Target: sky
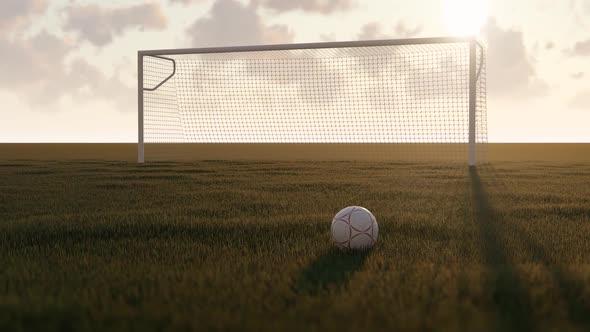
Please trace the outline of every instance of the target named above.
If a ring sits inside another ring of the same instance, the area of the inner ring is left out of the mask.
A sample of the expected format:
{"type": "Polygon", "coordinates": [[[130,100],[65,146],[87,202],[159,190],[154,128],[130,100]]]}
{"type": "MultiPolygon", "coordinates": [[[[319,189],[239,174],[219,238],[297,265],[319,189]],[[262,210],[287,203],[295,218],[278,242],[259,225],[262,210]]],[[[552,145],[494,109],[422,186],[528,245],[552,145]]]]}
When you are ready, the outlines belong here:
{"type": "Polygon", "coordinates": [[[137,142],[137,50],[155,49],[371,39],[476,35],[488,46],[488,138],[490,142],[590,142],[590,0],[331,0],[173,0],[151,1],[117,0],[1,0],[0,5],[0,142],[137,142]]]}

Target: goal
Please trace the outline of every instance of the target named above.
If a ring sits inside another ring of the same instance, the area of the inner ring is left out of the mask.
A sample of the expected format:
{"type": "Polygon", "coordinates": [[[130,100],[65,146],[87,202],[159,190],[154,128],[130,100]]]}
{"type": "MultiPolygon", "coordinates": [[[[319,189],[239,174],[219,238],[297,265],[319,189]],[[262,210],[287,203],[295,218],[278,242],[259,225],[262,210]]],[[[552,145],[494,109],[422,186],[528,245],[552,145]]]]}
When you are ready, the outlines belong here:
{"type": "MultiPolygon", "coordinates": [[[[482,162],[487,135],[485,49],[473,38],[420,38],[406,39],[185,49],[138,51],[138,162],[151,158],[146,149],[153,145],[154,154],[169,152],[167,159],[175,159],[181,154],[200,158],[219,159],[219,151],[236,151],[245,145],[257,147],[274,147],[274,151],[287,151],[295,145],[298,151],[305,150],[305,144],[317,147],[354,145],[364,152],[366,147],[399,147],[383,151],[406,151],[397,157],[393,152],[388,160],[416,156],[446,159],[451,155],[471,165],[482,162]]],[[[332,155],[327,147],[320,155],[332,155]]]]}

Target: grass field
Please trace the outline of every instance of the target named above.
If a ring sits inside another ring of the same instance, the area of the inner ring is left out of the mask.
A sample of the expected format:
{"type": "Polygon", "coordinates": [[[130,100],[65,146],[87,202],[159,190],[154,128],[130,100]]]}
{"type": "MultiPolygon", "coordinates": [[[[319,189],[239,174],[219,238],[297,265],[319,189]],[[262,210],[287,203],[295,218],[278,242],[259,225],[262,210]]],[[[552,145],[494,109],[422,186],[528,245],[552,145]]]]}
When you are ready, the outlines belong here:
{"type": "MultiPolygon", "coordinates": [[[[125,161],[79,160],[44,155],[34,160],[16,152],[0,155],[0,331],[39,330],[246,330],[297,331],[350,330],[567,331],[589,331],[590,323],[590,164],[580,152],[589,150],[587,145],[578,145],[580,161],[549,155],[501,160],[472,169],[463,165],[397,162],[229,161],[161,162],[139,165],[125,161]],[[351,204],[369,208],[379,220],[379,242],[373,250],[359,253],[340,253],[329,242],[329,224],[336,211],[351,204]]],[[[533,155],[537,145],[521,149],[520,157],[533,155]]]]}

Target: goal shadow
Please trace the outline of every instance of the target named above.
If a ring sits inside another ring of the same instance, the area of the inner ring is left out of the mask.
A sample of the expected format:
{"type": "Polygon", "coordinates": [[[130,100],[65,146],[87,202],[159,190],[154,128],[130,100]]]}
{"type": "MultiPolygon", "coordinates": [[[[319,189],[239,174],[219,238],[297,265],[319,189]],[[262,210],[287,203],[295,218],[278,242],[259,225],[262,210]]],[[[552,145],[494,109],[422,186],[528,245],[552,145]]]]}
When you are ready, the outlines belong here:
{"type": "Polygon", "coordinates": [[[346,287],[349,281],[354,274],[362,269],[367,258],[372,251],[366,250],[355,252],[342,252],[335,248],[331,248],[328,252],[320,256],[310,263],[299,275],[295,280],[293,285],[293,289],[296,294],[316,295],[324,291],[346,287]]]}
{"type": "Polygon", "coordinates": [[[498,320],[500,330],[507,331],[531,331],[534,327],[531,318],[531,305],[529,295],[509,258],[509,254],[502,245],[499,236],[499,226],[500,216],[490,203],[489,198],[476,167],[469,167],[469,173],[472,199],[473,199],[476,220],[478,224],[481,241],[481,249],[485,263],[492,271],[492,275],[487,281],[487,287],[491,289],[492,298],[495,314],[498,320]]]}
{"type": "Polygon", "coordinates": [[[556,281],[559,291],[564,300],[569,318],[573,324],[583,328],[583,330],[590,331],[590,302],[582,296],[584,285],[569,276],[565,270],[550,256],[542,245],[535,242],[531,236],[514,224],[509,230],[516,236],[528,247],[531,252],[534,252],[535,259],[540,261],[551,275],[552,279],[556,281]]]}
{"type": "MultiPolygon", "coordinates": [[[[585,330],[590,330],[590,302],[582,296],[583,283],[569,276],[557,260],[551,257],[545,246],[536,240],[520,226],[511,222],[502,223],[514,238],[526,248],[533,262],[542,264],[555,283],[557,289],[565,304],[567,314],[572,324],[585,330]]],[[[473,198],[476,205],[477,219],[483,234],[488,234],[488,244],[494,241],[490,235],[497,232],[496,225],[501,217],[495,212],[490,203],[477,170],[473,167],[470,171],[473,198]]],[[[488,174],[485,181],[505,192],[513,190],[502,180],[502,176],[492,165],[485,165],[482,170],[488,174]]],[[[522,292],[521,296],[526,295],[521,283],[516,283],[522,292]]],[[[530,310],[531,303],[527,299],[528,310],[530,310]]],[[[505,259],[507,257],[497,256],[495,258],[505,259]]],[[[519,281],[514,274],[514,281],[519,281]]],[[[492,250],[487,250],[490,255],[492,250]]],[[[490,263],[490,257],[486,257],[490,263]]],[[[519,330],[516,326],[513,330],[519,330]]],[[[534,327],[529,324],[529,328],[534,327]]]]}

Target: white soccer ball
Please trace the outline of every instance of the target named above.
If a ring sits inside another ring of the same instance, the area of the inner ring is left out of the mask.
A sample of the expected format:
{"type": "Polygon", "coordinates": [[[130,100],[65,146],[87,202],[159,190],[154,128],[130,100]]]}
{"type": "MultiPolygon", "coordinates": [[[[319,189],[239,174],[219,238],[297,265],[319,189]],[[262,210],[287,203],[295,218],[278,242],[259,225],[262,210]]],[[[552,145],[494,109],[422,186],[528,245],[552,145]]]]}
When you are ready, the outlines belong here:
{"type": "Polygon", "coordinates": [[[378,225],[376,219],[372,213],[365,208],[357,206],[350,206],[339,211],[332,220],[331,229],[332,242],[340,249],[367,249],[371,247],[376,243],[378,235],[378,225]]]}

